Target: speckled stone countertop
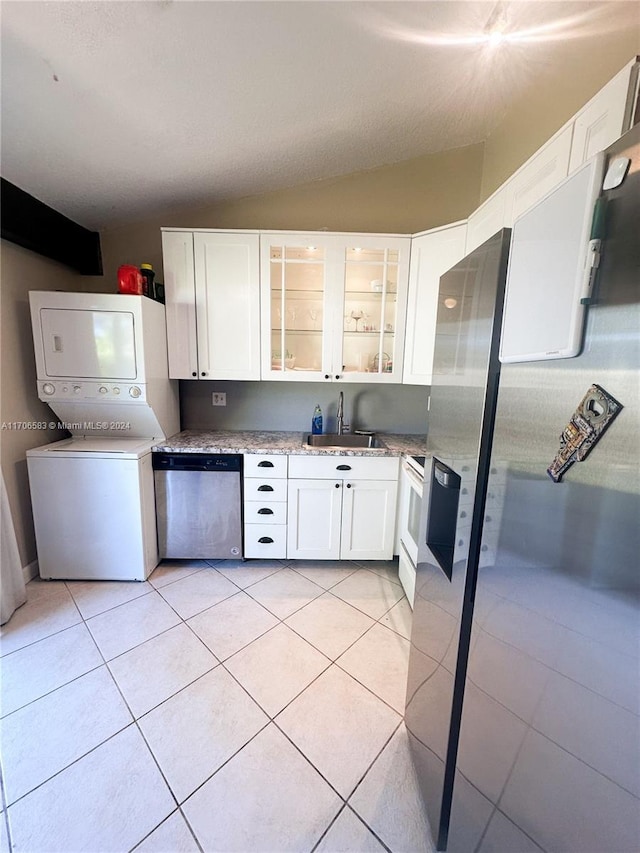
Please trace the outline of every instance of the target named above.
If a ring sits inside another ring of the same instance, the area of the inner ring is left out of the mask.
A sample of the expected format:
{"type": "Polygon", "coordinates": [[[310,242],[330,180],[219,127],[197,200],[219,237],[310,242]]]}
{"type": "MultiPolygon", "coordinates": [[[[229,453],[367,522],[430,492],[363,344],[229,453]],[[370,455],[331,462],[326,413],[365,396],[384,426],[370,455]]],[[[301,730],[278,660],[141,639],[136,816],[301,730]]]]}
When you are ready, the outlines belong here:
{"type": "Polygon", "coordinates": [[[241,453],[289,455],[295,454],[316,455],[374,456],[379,457],[406,455],[425,455],[425,436],[376,433],[378,440],[383,443],[384,447],[368,449],[348,448],[333,449],[308,447],[305,443],[307,433],[278,431],[205,431],[185,430],[154,446],[153,450],[159,452],[210,453],[241,453]]]}

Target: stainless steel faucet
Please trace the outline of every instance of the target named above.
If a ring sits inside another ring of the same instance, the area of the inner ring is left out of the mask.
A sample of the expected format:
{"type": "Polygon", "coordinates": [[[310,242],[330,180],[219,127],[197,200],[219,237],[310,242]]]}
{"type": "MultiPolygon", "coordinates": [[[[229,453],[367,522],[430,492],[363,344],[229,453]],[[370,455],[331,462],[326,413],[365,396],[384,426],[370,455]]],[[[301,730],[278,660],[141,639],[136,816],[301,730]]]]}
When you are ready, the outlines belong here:
{"type": "Polygon", "coordinates": [[[343,435],[345,427],[344,420],[344,394],[340,390],[337,411],[337,435],[343,435]]]}

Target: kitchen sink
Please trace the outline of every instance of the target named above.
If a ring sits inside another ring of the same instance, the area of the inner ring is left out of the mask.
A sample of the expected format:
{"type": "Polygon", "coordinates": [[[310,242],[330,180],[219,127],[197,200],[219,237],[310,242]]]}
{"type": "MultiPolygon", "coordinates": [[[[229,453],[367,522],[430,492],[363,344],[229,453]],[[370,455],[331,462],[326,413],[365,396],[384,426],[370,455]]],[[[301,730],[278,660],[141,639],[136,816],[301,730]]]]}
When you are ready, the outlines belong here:
{"type": "Polygon", "coordinates": [[[387,446],[379,440],[374,434],[345,434],[341,435],[333,434],[308,434],[303,443],[310,447],[330,449],[383,449],[387,446]]]}

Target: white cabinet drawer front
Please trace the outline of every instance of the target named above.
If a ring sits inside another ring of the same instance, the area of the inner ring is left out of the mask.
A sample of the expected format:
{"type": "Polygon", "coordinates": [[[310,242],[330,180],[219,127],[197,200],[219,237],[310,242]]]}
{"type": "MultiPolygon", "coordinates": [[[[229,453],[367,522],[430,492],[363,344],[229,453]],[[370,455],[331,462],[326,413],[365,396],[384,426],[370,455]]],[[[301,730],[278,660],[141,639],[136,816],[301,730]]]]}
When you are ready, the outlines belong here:
{"type": "Polygon", "coordinates": [[[244,508],[244,518],[245,524],[286,524],[287,518],[287,506],[286,502],[264,501],[245,501],[244,508]]]}
{"type": "Polygon", "coordinates": [[[244,556],[248,558],[282,559],[286,558],[286,550],[287,530],[286,525],[264,524],[245,524],[244,531],[245,535],[244,556]]]}
{"type": "Polygon", "coordinates": [[[403,547],[401,546],[399,557],[399,577],[409,603],[412,609],[414,604],[416,577],[416,570],[403,547]]]}
{"type": "Polygon", "coordinates": [[[286,479],[278,480],[251,478],[244,478],[244,500],[249,501],[286,502],[287,498],[287,483],[286,479]]]}
{"type": "Polygon", "coordinates": [[[276,455],[244,454],[244,471],[245,477],[260,477],[269,478],[286,479],[287,475],[287,465],[288,457],[285,455],[276,455]]]}
{"type": "Polygon", "coordinates": [[[360,479],[397,480],[399,472],[399,457],[388,457],[370,458],[358,456],[343,457],[339,456],[323,457],[317,456],[289,456],[289,478],[335,479],[339,480],[360,479]]]}

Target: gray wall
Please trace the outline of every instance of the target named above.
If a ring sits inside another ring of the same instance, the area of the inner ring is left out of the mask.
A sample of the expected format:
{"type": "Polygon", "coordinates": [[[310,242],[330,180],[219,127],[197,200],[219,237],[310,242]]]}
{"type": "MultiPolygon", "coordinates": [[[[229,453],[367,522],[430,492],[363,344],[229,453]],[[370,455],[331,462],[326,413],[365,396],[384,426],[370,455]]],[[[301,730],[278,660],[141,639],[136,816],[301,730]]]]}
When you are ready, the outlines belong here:
{"type": "Polygon", "coordinates": [[[404,434],[426,434],[428,387],[415,386],[324,383],[312,383],[204,381],[180,381],[182,429],[248,429],[310,431],[314,406],[319,403],[323,412],[325,432],[335,432],[338,394],[342,389],[345,399],[345,419],[352,427],[404,434]],[[211,401],[213,391],[227,393],[227,407],[213,407],[211,401]]]}

